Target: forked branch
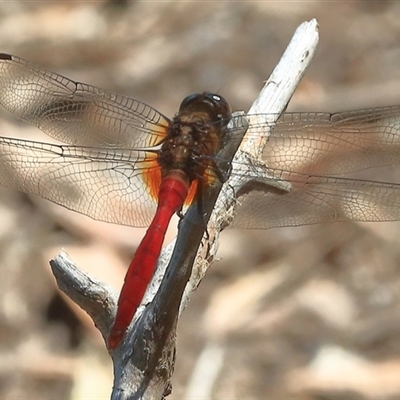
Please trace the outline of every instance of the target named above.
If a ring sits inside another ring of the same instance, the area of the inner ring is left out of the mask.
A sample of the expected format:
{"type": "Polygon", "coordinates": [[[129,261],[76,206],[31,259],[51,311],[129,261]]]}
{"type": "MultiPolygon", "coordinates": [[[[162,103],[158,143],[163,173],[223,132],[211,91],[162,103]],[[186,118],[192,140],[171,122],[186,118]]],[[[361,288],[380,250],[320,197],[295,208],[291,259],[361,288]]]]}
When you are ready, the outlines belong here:
{"type": "MultiPolygon", "coordinates": [[[[235,173],[224,185],[217,199],[220,187],[208,192],[204,210],[209,214],[213,210],[206,236],[204,236],[204,224],[193,224],[193,220],[197,218],[195,209],[187,211],[192,214],[184,219],[180,227],[177,241],[166,247],[159,260],[157,270],[143,300],[143,304],[148,304],[140,315],[136,316],[130,326],[122,344],[111,354],[114,365],[114,384],[112,399],[163,399],[169,392],[171,387],[170,380],[174,369],[176,328],[179,316],[210,265],[217,251],[219,234],[224,227],[228,225],[234,213],[235,201],[233,194],[244,183],[235,181],[235,173]]],[[[300,25],[280,61],[250,110],[248,114],[263,113],[269,125],[274,123],[289,101],[315,52],[318,41],[318,27],[315,19],[300,25]]],[[[50,262],[59,288],[90,315],[106,341],[115,316],[118,295],[115,290],[101,282],[94,280],[79,270],[68,258],[63,252],[50,262]]],[[[252,159],[256,161],[265,143],[254,139],[250,129],[235,157],[239,166],[252,159]]],[[[232,159],[236,149],[228,147],[223,157],[232,159]]],[[[260,177],[263,178],[263,173],[260,169],[260,177]]],[[[263,136],[263,140],[267,140],[267,136],[263,136]]]]}

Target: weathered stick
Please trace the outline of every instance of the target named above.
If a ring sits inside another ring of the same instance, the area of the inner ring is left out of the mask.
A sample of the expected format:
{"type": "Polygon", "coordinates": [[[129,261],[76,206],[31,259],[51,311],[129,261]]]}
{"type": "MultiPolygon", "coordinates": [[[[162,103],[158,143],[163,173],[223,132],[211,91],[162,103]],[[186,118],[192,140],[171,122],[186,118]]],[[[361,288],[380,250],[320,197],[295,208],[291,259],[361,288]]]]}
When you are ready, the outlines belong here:
{"type": "MultiPolygon", "coordinates": [[[[244,184],[243,179],[238,181],[237,176],[243,175],[246,163],[250,163],[253,175],[264,143],[256,139],[249,128],[248,137],[243,142],[235,157],[236,165],[240,166],[241,171],[233,171],[230,179],[224,184],[208,226],[207,235],[201,239],[205,228],[198,224],[191,225],[195,215],[185,218],[179,231],[177,244],[173,243],[164,250],[159,260],[156,273],[147,291],[142,304],[150,304],[139,310],[122,343],[111,355],[114,363],[114,385],[112,399],[161,399],[169,393],[174,364],[176,327],[180,313],[207,270],[217,251],[219,233],[230,221],[234,213],[235,199],[233,195],[244,184]],[[168,266],[173,248],[174,254],[168,266]]],[[[314,54],[318,41],[318,27],[315,19],[300,25],[282,58],[248,113],[266,113],[265,122],[272,124],[287,105],[314,54]]],[[[101,282],[94,280],[79,270],[68,258],[65,253],[61,253],[50,263],[60,289],[89,314],[106,341],[115,315],[118,295],[115,290],[101,282]]],[[[215,202],[216,193],[212,192],[206,200],[206,209],[215,202]]],[[[260,179],[272,180],[265,173],[260,163],[260,179]]],[[[263,135],[263,140],[267,140],[267,136],[263,135]]]]}

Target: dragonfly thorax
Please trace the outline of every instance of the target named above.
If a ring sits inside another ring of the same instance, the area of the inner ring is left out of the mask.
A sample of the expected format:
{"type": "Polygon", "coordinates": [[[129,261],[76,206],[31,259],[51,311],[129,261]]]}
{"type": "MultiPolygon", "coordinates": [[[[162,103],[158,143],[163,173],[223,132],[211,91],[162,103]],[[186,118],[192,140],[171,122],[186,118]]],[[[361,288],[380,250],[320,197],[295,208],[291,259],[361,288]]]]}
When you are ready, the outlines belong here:
{"type": "Polygon", "coordinates": [[[158,162],[161,167],[163,177],[171,170],[182,170],[187,176],[189,182],[201,177],[207,168],[214,168],[210,161],[217,153],[221,148],[223,144],[224,130],[226,123],[230,116],[230,107],[227,101],[223,97],[205,92],[207,93],[191,95],[185,98],[180,107],[179,111],[170,123],[168,134],[164,141],[159,154],[158,162]]]}

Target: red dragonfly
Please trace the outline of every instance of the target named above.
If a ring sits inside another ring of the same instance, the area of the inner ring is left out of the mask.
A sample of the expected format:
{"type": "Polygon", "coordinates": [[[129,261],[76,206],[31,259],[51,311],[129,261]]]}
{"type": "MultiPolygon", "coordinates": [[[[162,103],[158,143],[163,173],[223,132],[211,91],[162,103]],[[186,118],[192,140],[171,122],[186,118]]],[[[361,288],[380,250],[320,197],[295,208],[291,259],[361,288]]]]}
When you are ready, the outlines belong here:
{"type": "MultiPolygon", "coordinates": [[[[209,93],[187,96],[175,117],[170,119],[142,102],[69,79],[14,56],[0,53],[0,104],[19,118],[36,126],[52,137],[69,145],[60,145],[0,137],[0,185],[37,195],[95,219],[113,223],[149,228],[129,267],[119,300],[117,314],[108,341],[110,350],[118,346],[140,303],[153,274],[169,222],[174,213],[181,213],[182,207],[196,201],[201,208],[201,193],[217,179],[223,179],[217,168],[218,151],[231,136],[229,103],[219,95],[209,93]]],[[[400,164],[400,106],[337,113],[284,113],[269,136],[263,152],[262,168],[272,177],[271,184],[259,184],[259,171],[234,161],[231,172],[245,183],[236,194],[240,199],[235,226],[250,228],[266,228],[348,220],[369,221],[387,221],[400,220],[400,185],[339,176],[369,168],[400,164]],[[286,182],[289,190],[274,182],[286,182]]],[[[249,132],[257,138],[268,135],[264,115],[250,115],[249,132]]]]}

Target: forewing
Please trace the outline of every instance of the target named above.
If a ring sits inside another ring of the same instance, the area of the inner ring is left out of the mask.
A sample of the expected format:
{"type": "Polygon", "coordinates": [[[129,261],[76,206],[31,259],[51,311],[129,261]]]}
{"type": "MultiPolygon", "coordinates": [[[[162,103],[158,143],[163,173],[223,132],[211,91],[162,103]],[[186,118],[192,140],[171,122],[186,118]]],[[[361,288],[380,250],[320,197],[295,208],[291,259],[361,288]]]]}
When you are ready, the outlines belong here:
{"type": "Polygon", "coordinates": [[[154,146],[159,143],[166,134],[169,120],[157,111],[149,106],[133,99],[88,85],[76,82],[55,73],[48,71],[20,58],[0,53],[0,104],[19,118],[39,128],[52,137],[63,142],[75,145],[88,146],[119,147],[133,148],[154,146]]]}
{"type": "MultiPolygon", "coordinates": [[[[400,163],[400,106],[395,106],[345,112],[333,114],[323,113],[287,113],[282,115],[272,133],[264,149],[263,158],[269,167],[285,170],[308,172],[313,172],[322,175],[336,175],[345,174],[370,168],[398,164],[400,163]]],[[[261,127],[257,126],[253,134],[261,134],[261,127]]]]}

